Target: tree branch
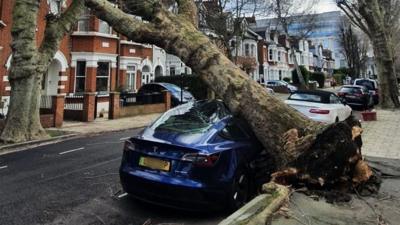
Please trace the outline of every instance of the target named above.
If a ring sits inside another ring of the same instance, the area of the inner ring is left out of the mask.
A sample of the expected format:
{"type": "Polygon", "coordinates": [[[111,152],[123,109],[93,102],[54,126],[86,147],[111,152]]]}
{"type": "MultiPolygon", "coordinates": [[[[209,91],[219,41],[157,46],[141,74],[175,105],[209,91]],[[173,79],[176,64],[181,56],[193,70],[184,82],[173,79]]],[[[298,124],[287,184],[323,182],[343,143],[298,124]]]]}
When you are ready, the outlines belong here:
{"type": "Polygon", "coordinates": [[[367,25],[364,23],[362,18],[356,13],[356,9],[348,4],[346,1],[342,1],[337,3],[338,7],[343,11],[353,24],[357,26],[358,27],[370,37],[371,37],[371,33],[367,25]]]}
{"type": "Polygon", "coordinates": [[[55,54],[59,47],[60,43],[66,34],[71,31],[74,25],[75,25],[84,9],[84,2],[80,0],[74,0],[65,12],[63,12],[60,16],[49,14],[47,17],[47,22],[44,34],[44,38],[41,45],[39,49],[40,59],[41,63],[46,64],[50,63],[55,54]]]}
{"type": "Polygon", "coordinates": [[[179,10],[178,12],[180,16],[182,16],[188,20],[192,22],[192,23],[196,28],[198,27],[198,23],[197,8],[193,0],[177,0],[178,8],[179,6],[179,10]]]}

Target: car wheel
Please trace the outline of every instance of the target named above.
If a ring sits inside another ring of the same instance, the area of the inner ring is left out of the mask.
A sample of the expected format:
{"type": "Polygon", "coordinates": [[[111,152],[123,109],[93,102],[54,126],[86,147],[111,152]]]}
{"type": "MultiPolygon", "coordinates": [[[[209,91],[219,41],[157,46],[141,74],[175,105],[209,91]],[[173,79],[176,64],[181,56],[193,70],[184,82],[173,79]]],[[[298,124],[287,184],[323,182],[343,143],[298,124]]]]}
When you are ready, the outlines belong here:
{"type": "Polygon", "coordinates": [[[233,180],[232,187],[232,189],[228,197],[229,198],[228,203],[228,207],[230,211],[233,211],[238,209],[244,205],[248,200],[250,196],[250,182],[248,174],[243,170],[239,169],[241,170],[237,170],[236,174],[233,180]]]}

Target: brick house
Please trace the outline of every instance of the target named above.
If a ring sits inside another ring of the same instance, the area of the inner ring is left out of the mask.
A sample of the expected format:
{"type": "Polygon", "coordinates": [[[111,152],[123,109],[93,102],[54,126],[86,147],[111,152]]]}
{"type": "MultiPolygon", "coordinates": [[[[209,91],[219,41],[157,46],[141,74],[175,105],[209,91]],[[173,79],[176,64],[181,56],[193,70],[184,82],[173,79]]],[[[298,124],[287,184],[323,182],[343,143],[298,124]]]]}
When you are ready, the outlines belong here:
{"type": "MultiPolygon", "coordinates": [[[[59,94],[68,95],[87,93],[95,93],[99,96],[108,96],[108,92],[126,90],[133,93],[143,84],[151,82],[158,76],[166,75],[166,54],[164,50],[152,45],[141,44],[130,41],[113,31],[107,23],[97,18],[87,10],[80,18],[73,32],[64,38],[43,80],[42,95],[55,95],[59,94]]],[[[11,32],[13,0],[0,0],[0,80],[0,87],[2,99],[8,105],[11,88],[8,81],[8,71],[12,59],[10,46],[11,42],[11,32]]],[[[68,0],[63,4],[58,0],[40,0],[40,12],[38,17],[37,38],[39,44],[42,40],[46,22],[45,18],[48,13],[57,14],[72,2],[68,0]]],[[[108,110],[108,97],[97,106],[101,109],[108,110]]]]}

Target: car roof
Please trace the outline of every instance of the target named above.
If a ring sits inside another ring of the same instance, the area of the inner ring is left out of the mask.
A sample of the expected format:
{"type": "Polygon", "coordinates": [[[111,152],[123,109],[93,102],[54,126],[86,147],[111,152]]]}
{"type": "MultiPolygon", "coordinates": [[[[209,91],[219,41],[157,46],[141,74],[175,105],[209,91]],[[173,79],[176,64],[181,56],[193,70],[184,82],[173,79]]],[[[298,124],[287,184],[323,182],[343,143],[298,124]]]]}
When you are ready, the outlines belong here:
{"type": "Polygon", "coordinates": [[[293,100],[294,99],[290,99],[290,96],[297,93],[300,94],[308,94],[317,95],[321,97],[321,102],[319,103],[329,103],[330,95],[336,95],[332,92],[319,90],[299,90],[294,92],[289,96],[289,100],[293,100]]]}
{"type": "Polygon", "coordinates": [[[364,88],[364,86],[358,85],[344,85],[341,87],[352,88],[364,88]]]}

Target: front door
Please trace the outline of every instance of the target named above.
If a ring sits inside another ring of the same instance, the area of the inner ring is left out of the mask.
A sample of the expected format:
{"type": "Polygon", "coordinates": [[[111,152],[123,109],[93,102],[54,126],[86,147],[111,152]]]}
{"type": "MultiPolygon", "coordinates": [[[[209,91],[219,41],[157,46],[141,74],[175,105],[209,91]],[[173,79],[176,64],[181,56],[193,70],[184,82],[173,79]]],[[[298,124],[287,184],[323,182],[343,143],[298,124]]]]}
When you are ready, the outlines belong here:
{"type": "Polygon", "coordinates": [[[57,60],[54,60],[49,67],[48,71],[44,79],[45,83],[45,94],[48,95],[57,95],[58,93],[58,86],[60,78],[59,74],[61,69],[61,67],[57,60]]]}

